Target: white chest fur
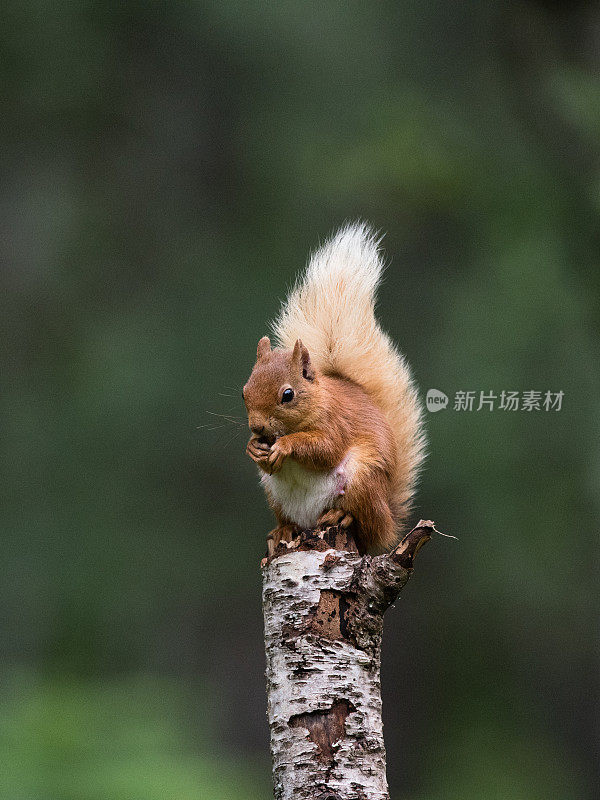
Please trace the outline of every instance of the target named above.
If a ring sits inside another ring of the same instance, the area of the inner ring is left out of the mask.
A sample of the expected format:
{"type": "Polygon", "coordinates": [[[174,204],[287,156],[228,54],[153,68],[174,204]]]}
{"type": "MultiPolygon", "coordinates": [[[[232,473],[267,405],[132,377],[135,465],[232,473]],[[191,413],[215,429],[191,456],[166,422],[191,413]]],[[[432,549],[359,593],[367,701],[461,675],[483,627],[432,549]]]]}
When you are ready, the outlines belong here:
{"type": "Polygon", "coordinates": [[[337,467],[329,471],[318,471],[306,469],[292,459],[286,459],[280,471],[273,475],[262,474],[261,482],[268,490],[273,499],[280,507],[285,516],[302,528],[311,528],[315,526],[319,517],[325,510],[335,506],[335,502],[344,492],[348,476],[346,459],[337,467]]]}

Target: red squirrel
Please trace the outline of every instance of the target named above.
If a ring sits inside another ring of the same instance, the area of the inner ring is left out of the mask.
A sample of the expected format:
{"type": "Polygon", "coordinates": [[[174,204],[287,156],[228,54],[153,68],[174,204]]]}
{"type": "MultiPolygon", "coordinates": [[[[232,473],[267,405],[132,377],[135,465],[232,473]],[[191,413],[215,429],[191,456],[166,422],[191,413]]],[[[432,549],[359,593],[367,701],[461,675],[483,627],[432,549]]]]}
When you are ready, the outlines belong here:
{"type": "Polygon", "coordinates": [[[344,227],[313,255],[305,272],[289,296],[273,326],[277,346],[273,350],[268,336],[258,342],[256,363],[242,393],[252,434],[246,451],[259,467],[262,483],[278,525],[269,535],[269,553],[281,540],[288,542],[302,529],[314,529],[338,524],[345,528],[353,524],[354,537],[360,552],[381,552],[394,546],[408,511],[424,449],[421,408],[407,363],[374,318],[375,296],[383,268],[378,241],[366,225],[359,223],[344,227]]]}

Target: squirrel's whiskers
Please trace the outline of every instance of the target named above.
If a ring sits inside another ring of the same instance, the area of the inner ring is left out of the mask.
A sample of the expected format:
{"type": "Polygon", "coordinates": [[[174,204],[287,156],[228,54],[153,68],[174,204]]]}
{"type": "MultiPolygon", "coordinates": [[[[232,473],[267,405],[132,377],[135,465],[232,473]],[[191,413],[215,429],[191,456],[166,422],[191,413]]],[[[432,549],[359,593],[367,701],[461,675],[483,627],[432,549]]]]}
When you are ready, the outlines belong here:
{"type": "Polygon", "coordinates": [[[246,452],[257,463],[267,498],[279,525],[271,534],[272,542],[290,538],[297,529],[329,524],[353,525],[360,551],[380,551],[395,545],[408,512],[424,450],[421,408],[408,366],[374,316],[375,295],[383,269],[378,240],[364,224],[347,225],[314,254],[301,280],[295,285],[273,326],[277,345],[274,349],[266,335],[258,342],[256,363],[242,393],[252,434],[246,452]]]}

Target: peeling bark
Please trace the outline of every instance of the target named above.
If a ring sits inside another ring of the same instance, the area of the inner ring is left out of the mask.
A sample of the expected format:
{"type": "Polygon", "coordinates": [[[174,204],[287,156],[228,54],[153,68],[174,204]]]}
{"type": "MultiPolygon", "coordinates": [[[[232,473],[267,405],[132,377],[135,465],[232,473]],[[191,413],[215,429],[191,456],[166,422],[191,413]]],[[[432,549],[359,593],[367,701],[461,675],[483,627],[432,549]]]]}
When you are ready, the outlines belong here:
{"type": "Polygon", "coordinates": [[[290,726],[304,729],[308,732],[307,738],[317,746],[316,757],[319,761],[332,765],[334,759],[336,742],[345,737],[345,721],[349,713],[357,710],[348,700],[337,700],[330,708],[323,711],[314,711],[302,714],[293,715],[288,722],[290,726]]]}
{"type": "Polygon", "coordinates": [[[380,659],[383,615],[410,577],[414,555],[431,536],[434,523],[422,520],[391,553],[375,557],[359,555],[350,533],[333,527],[324,532],[304,532],[289,547],[283,544],[263,564],[263,603],[265,626],[266,672],[275,800],[389,800],[385,770],[386,762],[381,718],[380,659]]]}

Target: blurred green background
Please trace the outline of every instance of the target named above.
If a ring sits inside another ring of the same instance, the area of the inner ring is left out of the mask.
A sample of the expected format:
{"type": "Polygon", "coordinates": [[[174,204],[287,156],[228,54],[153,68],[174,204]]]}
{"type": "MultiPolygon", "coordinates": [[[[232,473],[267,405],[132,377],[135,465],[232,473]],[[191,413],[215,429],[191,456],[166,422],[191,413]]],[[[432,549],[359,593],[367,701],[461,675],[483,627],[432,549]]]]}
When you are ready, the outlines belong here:
{"type": "Polygon", "coordinates": [[[420,554],[414,578],[387,618],[382,681],[390,783],[393,800],[591,800],[598,795],[598,486],[600,130],[600,10],[591,2],[274,2],[7,2],[1,8],[2,154],[0,259],[2,264],[2,580],[0,584],[0,796],[12,800],[254,800],[270,797],[259,565],[271,520],[251,462],[244,455],[247,430],[212,415],[244,416],[239,392],[253,363],[255,346],[310,250],[346,219],[364,218],[386,234],[387,276],[379,316],[408,357],[423,395],[432,386],[451,396],[449,408],[427,416],[430,451],[413,518],[428,517],[460,541],[437,538],[420,554]],[[564,390],[561,412],[453,411],[455,391],[564,390]]]}

